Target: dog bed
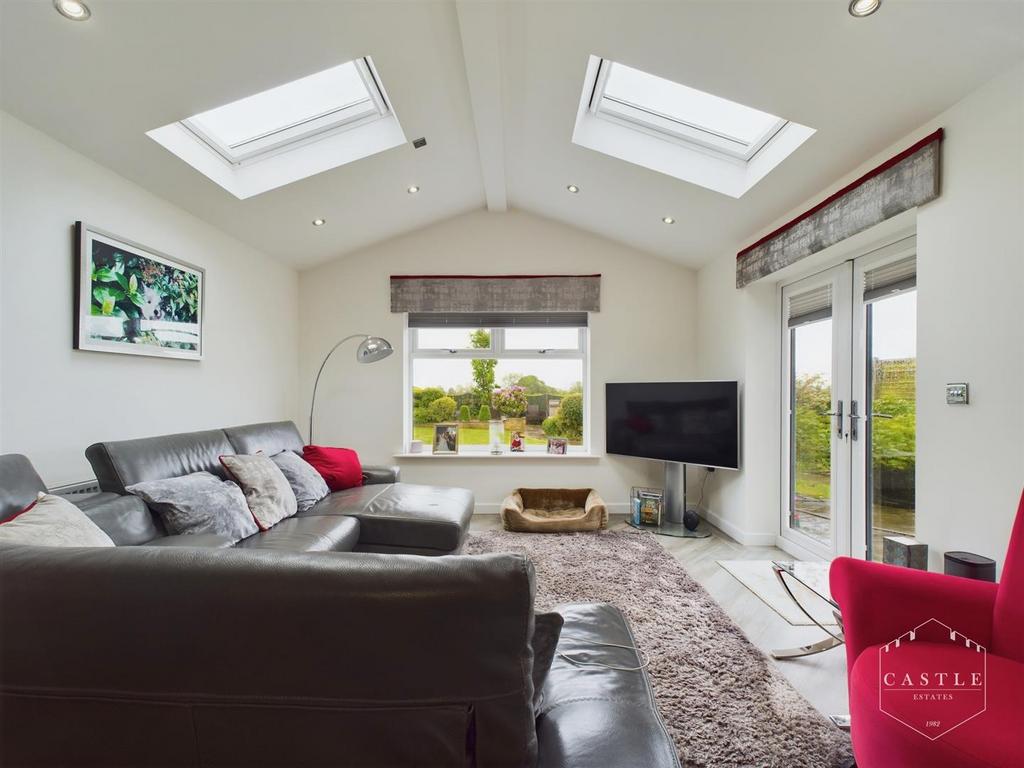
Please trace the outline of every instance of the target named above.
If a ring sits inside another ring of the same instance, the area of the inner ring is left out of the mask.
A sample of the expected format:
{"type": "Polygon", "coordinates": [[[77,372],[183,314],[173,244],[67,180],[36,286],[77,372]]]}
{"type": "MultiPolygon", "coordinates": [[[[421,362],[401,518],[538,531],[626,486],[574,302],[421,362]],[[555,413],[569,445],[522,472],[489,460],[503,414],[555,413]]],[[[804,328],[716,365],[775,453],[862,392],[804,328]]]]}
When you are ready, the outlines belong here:
{"type": "Polygon", "coordinates": [[[518,488],[502,502],[501,517],[505,530],[520,532],[570,532],[599,530],[607,527],[607,508],[602,498],[594,489],[586,488],[578,489],[518,488]]]}

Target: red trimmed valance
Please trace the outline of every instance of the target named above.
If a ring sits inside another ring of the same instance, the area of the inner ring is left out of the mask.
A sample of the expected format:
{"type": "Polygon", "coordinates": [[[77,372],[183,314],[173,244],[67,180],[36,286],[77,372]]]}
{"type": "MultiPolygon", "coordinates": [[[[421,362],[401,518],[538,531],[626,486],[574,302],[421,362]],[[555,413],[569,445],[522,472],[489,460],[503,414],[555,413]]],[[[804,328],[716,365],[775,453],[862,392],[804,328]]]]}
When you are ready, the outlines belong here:
{"type": "Polygon", "coordinates": [[[939,148],[944,131],[940,128],[831,195],[819,203],[738,253],[736,283],[738,288],[787,266],[896,215],[936,198],[939,193],[939,148]]]}

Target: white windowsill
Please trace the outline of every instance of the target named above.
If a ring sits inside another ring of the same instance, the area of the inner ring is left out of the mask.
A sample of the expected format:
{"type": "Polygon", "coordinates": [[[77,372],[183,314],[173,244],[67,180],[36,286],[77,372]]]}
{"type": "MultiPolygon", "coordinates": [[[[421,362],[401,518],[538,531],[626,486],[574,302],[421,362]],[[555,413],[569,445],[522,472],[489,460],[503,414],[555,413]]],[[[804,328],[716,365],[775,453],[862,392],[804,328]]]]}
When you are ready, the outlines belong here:
{"type": "Polygon", "coordinates": [[[454,454],[434,454],[428,451],[421,453],[397,453],[392,456],[396,459],[427,459],[450,460],[532,460],[536,459],[560,461],[572,461],[576,460],[591,461],[598,461],[603,455],[589,453],[575,452],[563,455],[549,454],[542,452],[532,452],[492,454],[485,452],[470,452],[454,454]]]}

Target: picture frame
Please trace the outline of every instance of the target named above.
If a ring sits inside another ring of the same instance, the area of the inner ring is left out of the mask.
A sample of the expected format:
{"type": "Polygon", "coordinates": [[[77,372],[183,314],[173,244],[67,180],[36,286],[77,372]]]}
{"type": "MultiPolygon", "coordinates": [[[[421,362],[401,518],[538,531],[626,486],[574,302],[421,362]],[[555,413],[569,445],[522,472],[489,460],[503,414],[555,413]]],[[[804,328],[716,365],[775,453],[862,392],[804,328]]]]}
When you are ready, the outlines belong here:
{"type": "Polygon", "coordinates": [[[75,286],[73,348],[77,350],[194,360],[203,358],[203,328],[205,293],[205,269],[80,221],[75,221],[75,286]]]}
{"type": "Polygon", "coordinates": [[[432,442],[432,452],[436,455],[453,455],[458,453],[459,431],[459,424],[434,424],[434,434],[432,442]]]}
{"type": "Polygon", "coordinates": [[[525,452],[525,436],[520,430],[514,430],[510,431],[509,446],[510,453],[525,452]]]}
{"type": "Polygon", "coordinates": [[[568,447],[568,439],[564,438],[553,437],[548,439],[547,444],[547,453],[555,455],[566,455],[568,447]]]}

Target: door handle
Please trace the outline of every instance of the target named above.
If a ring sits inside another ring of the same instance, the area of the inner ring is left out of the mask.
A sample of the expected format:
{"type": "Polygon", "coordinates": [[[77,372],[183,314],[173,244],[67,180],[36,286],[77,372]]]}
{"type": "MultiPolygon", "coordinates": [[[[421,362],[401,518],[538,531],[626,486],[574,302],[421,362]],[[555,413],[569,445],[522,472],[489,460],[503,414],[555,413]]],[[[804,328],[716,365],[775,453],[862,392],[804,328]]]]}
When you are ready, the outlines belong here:
{"type": "Polygon", "coordinates": [[[849,416],[850,420],[850,435],[853,440],[858,440],[858,420],[862,418],[857,412],[858,410],[858,402],[855,400],[851,400],[850,412],[849,416]]]}
{"type": "Polygon", "coordinates": [[[842,424],[844,412],[843,401],[839,400],[836,403],[836,410],[822,414],[836,418],[836,428],[837,436],[841,438],[843,437],[843,424],[842,424]]]}

